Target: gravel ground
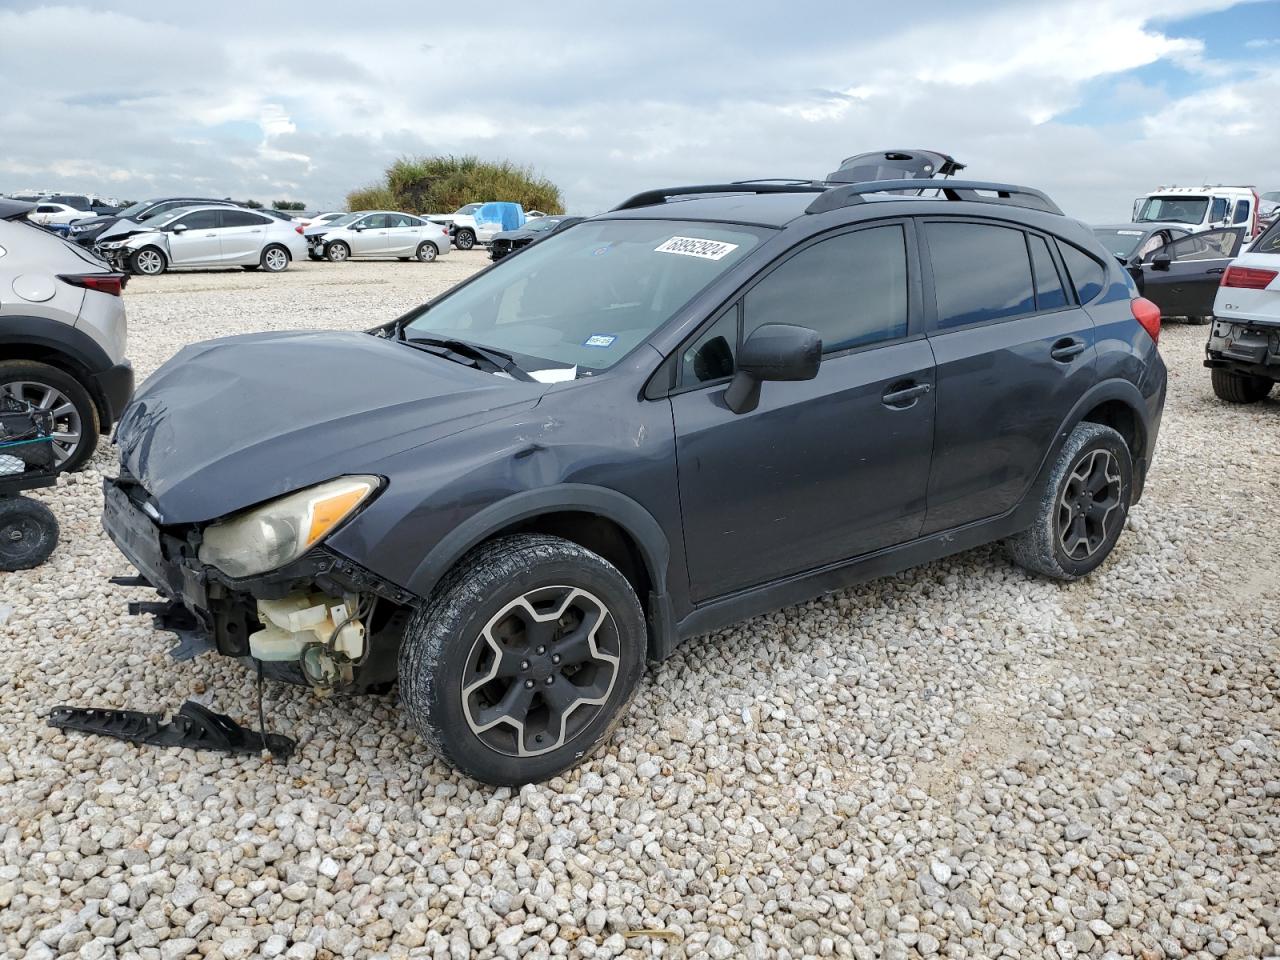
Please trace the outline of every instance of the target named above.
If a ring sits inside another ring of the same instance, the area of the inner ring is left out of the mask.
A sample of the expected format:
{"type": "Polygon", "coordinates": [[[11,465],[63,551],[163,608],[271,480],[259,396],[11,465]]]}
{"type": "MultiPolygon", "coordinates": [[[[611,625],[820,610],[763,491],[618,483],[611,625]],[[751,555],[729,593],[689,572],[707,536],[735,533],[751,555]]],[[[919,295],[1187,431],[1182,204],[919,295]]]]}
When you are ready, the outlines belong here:
{"type": "MultiPolygon", "coordinates": [[[[536,956],[801,957],[1273,957],[1280,932],[1276,835],[1280,822],[1280,620],[1275,478],[1280,474],[1280,401],[1239,409],[1215,401],[1200,359],[1205,328],[1169,326],[1161,342],[1171,373],[1170,396],[1149,490],[1112,558],[1091,580],[1064,587],[1029,578],[989,547],[753,621],[696,642],[653,670],[607,750],[563,778],[516,792],[469,783],[431,756],[397,714],[393,697],[320,701],[303,689],[269,687],[270,725],[301,740],[289,763],[147,748],[47,729],[42,715],[58,702],[168,709],[193,696],[247,721],[254,717],[251,677],[237,664],[209,656],[180,665],[166,655],[172,640],[124,610],[145,592],[107,585],[128,567],[98,528],[100,471],[112,468],[105,448],[87,471],[43,495],[63,521],[63,545],[42,570],[0,577],[0,812],[0,955],[111,957],[536,956]]],[[[287,327],[363,327],[398,313],[482,265],[482,253],[452,254],[438,263],[299,264],[282,276],[214,272],[133,280],[127,293],[133,360],[143,376],[185,342],[235,332],[287,327]]]]}

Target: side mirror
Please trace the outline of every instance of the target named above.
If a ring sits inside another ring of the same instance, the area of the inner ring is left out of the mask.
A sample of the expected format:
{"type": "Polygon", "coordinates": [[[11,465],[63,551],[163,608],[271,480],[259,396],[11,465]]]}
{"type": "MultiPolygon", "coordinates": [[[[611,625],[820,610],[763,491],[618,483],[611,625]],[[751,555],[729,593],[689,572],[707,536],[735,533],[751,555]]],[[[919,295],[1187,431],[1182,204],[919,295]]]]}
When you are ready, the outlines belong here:
{"type": "Polygon", "coordinates": [[[358,225],[354,225],[352,229],[356,232],[362,232],[366,229],[365,225],[361,224],[356,224],[358,225]]]}
{"type": "Polygon", "coordinates": [[[188,230],[188,226],[184,224],[178,224],[171,228],[173,233],[182,233],[188,230]]]}
{"type": "Polygon", "coordinates": [[[750,335],[740,349],[735,373],[724,395],[725,404],[735,413],[742,414],[755,409],[759,402],[760,384],[764,381],[800,381],[813,379],[817,375],[822,355],[822,341],[817,332],[809,328],[788,324],[763,324],[750,335]]]}
{"type": "Polygon", "coordinates": [[[1172,259],[1167,253],[1161,253],[1153,256],[1150,263],[1152,269],[1158,271],[1169,271],[1172,259]]]}

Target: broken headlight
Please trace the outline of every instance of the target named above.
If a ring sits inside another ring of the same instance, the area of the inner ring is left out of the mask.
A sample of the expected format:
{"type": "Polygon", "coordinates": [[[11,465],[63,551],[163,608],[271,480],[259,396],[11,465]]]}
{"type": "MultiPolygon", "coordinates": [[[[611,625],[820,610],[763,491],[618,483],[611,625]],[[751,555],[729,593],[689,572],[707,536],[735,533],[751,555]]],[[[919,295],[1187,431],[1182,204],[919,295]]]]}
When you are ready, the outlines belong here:
{"type": "Polygon", "coordinates": [[[373,476],[351,476],[336,479],[278,498],[211,525],[205,529],[198,555],[201,562],[215,567],[231,577],[242,578],[273,570],[295,560],[330,533],[379,487],[381,480],[373,476]]]}

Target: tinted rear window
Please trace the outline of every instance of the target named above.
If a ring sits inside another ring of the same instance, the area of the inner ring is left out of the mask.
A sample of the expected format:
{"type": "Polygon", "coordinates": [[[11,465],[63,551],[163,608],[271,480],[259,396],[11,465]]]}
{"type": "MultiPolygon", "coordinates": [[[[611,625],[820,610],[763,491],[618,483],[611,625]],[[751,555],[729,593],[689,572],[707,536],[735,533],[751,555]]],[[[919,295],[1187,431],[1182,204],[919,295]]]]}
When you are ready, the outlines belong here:
{"type": "Polygon", "coordinates": [[[260,226],[270,222],[267,218],[247,211],[229,209],[222,211],[222,227],[229,227],[260,226]]]}
{"type": "Polygon", "coordinates": [[[1099,295],[1104,287],[1106,274],[1104,268],[1100,263],[1071,244],[1059,242],[1058,247],[1080,302],[1087,303],[1099,295]]]}
{"type": "Polygon", "coordinates": [[[1029,314],[1035,310],[1035,296],[1026,242],[1022,231],[985,224],[932,222],[926,225],[938,313],[938,325],[941,329],[1029,314]]]}

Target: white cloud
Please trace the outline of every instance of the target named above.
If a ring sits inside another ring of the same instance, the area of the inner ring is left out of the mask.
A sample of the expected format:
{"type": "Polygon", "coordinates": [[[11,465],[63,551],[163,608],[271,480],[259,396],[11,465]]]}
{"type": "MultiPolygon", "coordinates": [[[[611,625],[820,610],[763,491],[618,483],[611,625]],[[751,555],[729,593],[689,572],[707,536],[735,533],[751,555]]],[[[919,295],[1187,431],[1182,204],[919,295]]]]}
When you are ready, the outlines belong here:
{"type": "Polygon", "coordinates": [[[0,189],[47,182],[136,196],[199,187],[215,194],[334,204],[348,189],[370,183],[395,156],[424,152],[472,153],[529,163],[564,187],[571,209],[593,213],[648,185],[745,177],[822,175],[848,154],[882,146],[925,146],[948,150],[967,163],[973,177],[1027,182],[1045,188],[1070,212],[1091,219],[1115,219],[1128,212],[1131,197],[1161,182],[1206,176],[1274,186],[1280,182],[1274,127],[1267,126],[1277,95],[1277,77],[1268,64],[1216,62],[1198,41],[1178,36],[1176,18],[1229,6],[1229,0],[1165,0],[1155,15],[1101,0],[1064,0],[1051,6],[975,0],[961,8],[942,0],[917,0],[908,13],[853,4],[792,4],[785,18],[754,17],[686,4],[603,5],[575,0],[555,7],[500,2],[484,9],[435,7],[430,18],[406,0],[372,6],[354,20],[349,5],[314,0],[304,18],[287,9],[235,4],[166,7],[149,20],[138,9],[35,7],[0,12],[0,89],[6,149],[0,157],[0,189]],[[1179,97],[1124,72],[1158,63],[1173,64],[1197,77],[1196,91],[1179,97]],[[1064,123],[1065,114],[1101,101],[1103,117],[1093,124],[1064,123]],[[71,36],[93,37],[90,47],[67,47],[71,36]]]}

